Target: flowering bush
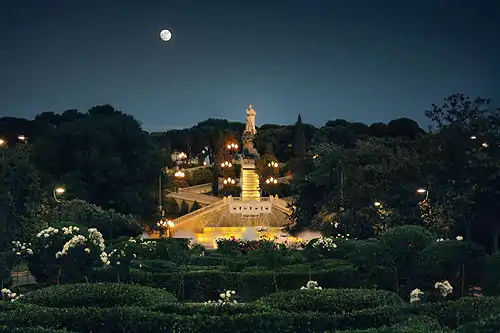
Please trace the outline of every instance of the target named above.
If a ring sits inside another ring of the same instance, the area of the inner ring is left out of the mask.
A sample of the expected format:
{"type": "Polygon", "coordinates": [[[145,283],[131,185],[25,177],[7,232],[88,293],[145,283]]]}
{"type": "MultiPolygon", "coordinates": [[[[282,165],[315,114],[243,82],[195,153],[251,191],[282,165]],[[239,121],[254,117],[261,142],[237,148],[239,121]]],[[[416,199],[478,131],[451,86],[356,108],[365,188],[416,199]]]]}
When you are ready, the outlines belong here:
{"type": "Polygon", "coordinates": [[[311,281],[313,280],[306,282],[306,286],[301,287],[301,290],[320,290],[323,288],[321,287],[320,287],[317,281],[311,281]]]}
{"type": "Polygon", "coordinates": [[[419,289],[417,287],[416,289],[412,290],[410,294],[410,303],[414,304],[418,304],[419,303],[421,299],[420,297],[425,294],[419,289]]]}
{"type": "Polygon", "coordinates": [[[318,248],[323,250],[330,251],[331,251],[338,247],[337,246],[334,241],[334,238],[332,237],[320,237],[314,242],[312,246],[315,248],[318,248]]]}
{"type": "Polygon", "coordinates": [[[31,248],[31,243],[22,243],[19,241],[12,241],[12,252],[18,257],[26,257],[33,254],[33,250],[31,248]]]}
{"type": "Polygon", "coordinates": [[[225,292],[221,293],[220,292],[219,299],[216,301],[212,301],[210,300],[204,303],[206,305],[224,305],[235,304],[238,302],[235,300],[231,300],[231,297],[235,295],[237,293],[233,290],[226,290],[225,292]]]}
{"type": "Polygon", "coordinates": [[[482,287],[478,286],[472,286],[469,288],[470,296],[473,297],[482,297],[483,295],[483,291],[482,287]]]}
{"type": "Polygon", "coordinates": [[[96,228],[82,229],[77,226],[67,226],[59,228],[50,227],[40,231],[34,241],[32,250],[33,254],[29,258],[28,262],[31,273],[35,276],[38,282],[58,282],[62,279],[67,282],[72,281],[79,281],[83,278],[89,275],[93,267],[101,265],[109,265],[109,260],[105,251],[105,244],[101,233],[96,228]]]}
{"type": "Polygon", "coordinates": [[[444,281],[435,283],[434,287],[441,295],[441,296],[445,297],[453,292],[453,288],[450,283],[446,280],[444,281]]]}
{"type": "Polygon", "coordinates": [[[24,295],[20,294],[17,294],[6,288],[2,289],[1,289],[0,293],[3,301],[10,301],[12,302],[17,300],[24,295]]]}

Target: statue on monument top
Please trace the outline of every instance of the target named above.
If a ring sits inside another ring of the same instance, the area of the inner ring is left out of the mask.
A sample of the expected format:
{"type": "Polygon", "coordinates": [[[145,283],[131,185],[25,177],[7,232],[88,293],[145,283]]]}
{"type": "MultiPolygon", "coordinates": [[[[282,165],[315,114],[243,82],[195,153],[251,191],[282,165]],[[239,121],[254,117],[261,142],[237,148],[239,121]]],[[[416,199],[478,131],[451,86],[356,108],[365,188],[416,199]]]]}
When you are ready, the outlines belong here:
{"type": "Polygon", "coordinates": [[[249,104],[249,106],[247,110],[246,111],[246,125],[245,130],[244,132],[253,134],[254,136],[257,132],[255,126],[255,122],[256,112],[253,108],[253,104],[249,104]]]}

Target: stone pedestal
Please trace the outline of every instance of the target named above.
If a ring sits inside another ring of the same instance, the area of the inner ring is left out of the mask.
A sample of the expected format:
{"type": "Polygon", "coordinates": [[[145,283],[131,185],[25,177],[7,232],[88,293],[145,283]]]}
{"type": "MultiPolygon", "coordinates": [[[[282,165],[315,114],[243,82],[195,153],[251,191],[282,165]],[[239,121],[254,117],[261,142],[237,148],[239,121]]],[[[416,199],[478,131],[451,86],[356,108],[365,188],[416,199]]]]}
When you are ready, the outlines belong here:
{"type": "Polygon", "coordinates": [[[251,157],[256,158],[260,157],[258,152],[255,148],[253,142],[253,140],[255,136],[253,133],[245,131],[242,136],[243,148],[243,155],[246,157],[251,157]]]}

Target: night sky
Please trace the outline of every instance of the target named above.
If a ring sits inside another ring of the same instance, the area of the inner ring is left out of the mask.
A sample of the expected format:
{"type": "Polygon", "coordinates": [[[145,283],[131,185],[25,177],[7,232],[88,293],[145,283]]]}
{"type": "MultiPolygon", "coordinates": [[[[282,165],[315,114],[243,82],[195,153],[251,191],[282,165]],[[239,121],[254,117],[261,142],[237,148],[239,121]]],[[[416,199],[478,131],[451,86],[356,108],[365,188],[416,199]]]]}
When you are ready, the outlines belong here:
{"type": "Polygon", "coordinates": [[[427,126],[424,110],[454,92],[500,100],[500,33],[500,0],[273,0],[197,0],[157,1],[120,0],[12,0],[0,2],[0,116],[33,117],[43,111],[61,112],[73,108],[85,111],[96,104],[110,104],[140,120],[147,130],[154,131],[190,126],[210,117],[244,121],[244,112],[249,103],[253,103],[257,112],[257,125],[267,123],[292,124],[301,112],[304,122],[320,126],[327,120],[339,118],[369,123],[403,117],[412,118],[427,126]],[[166,43],[159,40],[159,31],[164,28],[172,30],[173,39],[166,43]]]}

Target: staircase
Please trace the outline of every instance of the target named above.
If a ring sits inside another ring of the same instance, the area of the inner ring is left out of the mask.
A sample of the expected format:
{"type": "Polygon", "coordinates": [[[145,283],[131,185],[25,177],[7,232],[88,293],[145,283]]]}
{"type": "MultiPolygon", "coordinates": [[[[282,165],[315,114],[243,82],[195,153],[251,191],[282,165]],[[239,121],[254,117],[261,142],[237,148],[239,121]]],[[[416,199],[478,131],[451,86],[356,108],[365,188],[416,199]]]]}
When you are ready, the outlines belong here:
{"type": "Polygon", "coordinates": [[[255,200],[259,200],[260,196],[259,185],[259,179],[257,174],[255,170],[255,165],[253,160],[243,160],[242,165],[242,173],[240,178],[241,182],[242,193],[241,194],[242,200],[246,201],[255,200]]]}

